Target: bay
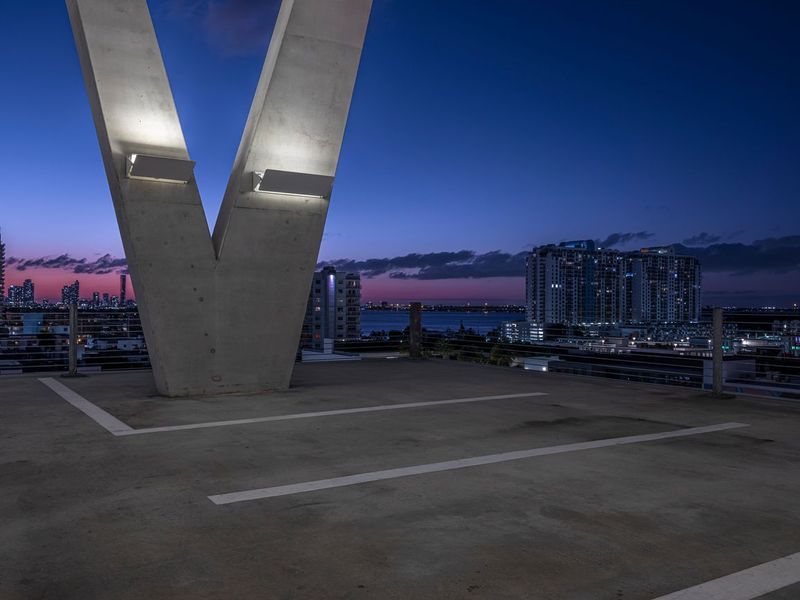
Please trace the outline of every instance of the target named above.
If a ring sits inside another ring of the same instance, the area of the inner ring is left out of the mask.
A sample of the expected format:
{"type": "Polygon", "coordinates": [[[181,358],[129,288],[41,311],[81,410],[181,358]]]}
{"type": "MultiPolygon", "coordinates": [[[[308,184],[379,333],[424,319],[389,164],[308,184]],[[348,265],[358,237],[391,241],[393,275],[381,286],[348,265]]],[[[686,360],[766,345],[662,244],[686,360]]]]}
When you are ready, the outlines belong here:
{"type": "MultiPolygon", "coordinates": [[[[462,324],[467,329],[472,329],[480,334],[485,334],[498,327],[501,322],[524,320],[526,314],[519,312],[499,312],[433,311],[422,311],[422,327],[430,331],[458,330],[462,324]]],[[[362,335],[367,336],[374,331],[403,330],[409,325],[409,311],[395,310],[361,310],[361,325],[362,335]]]]}

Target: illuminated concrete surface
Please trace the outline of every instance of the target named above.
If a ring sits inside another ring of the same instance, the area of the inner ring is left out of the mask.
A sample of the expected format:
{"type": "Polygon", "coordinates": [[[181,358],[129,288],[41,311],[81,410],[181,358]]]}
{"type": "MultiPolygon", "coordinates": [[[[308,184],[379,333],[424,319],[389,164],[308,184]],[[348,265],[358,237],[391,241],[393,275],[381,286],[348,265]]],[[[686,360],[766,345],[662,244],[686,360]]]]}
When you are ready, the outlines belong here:
{"type": "MultiPolygon", "coordinates": [[[[451,399],[538,393],[543,395],[174,431],[116,437],[33,377],[0,378],[0,515],[0,598],[530,598],[576,600],[650,600],[800,553],[798,406],[753,400],[713,401],[691,390],[538,373],[446,361],[365,360],[349,363],[298,365],[290,390],[272,394],[160,399],[148,373],[102,375],[62,381],[78,395],[135,429],[451,399]],[[219,506],[207,496],[492,454],[667,432],[728,422],[748,424],[743,428],[524,459],[219,506]]],[[[769,600],[797,599],[797,583],[764,596],[769,600]]]]}
{"type": "Polygon", "coordinates": [[[306,303],[328,208],[329,196],[315,197],[308,190],[327,192],[335,175],[372,0],[283,0],[214,232],[210,235],[196,182],[180,183],[191,171],[190,158],[145,0],[66,0],[121,234],[136,293],[158,392],[171,396],[280,389],[288,387],[306,303]],[[265,173],[268,191],[254,191],[254,173],[265,173]]]}

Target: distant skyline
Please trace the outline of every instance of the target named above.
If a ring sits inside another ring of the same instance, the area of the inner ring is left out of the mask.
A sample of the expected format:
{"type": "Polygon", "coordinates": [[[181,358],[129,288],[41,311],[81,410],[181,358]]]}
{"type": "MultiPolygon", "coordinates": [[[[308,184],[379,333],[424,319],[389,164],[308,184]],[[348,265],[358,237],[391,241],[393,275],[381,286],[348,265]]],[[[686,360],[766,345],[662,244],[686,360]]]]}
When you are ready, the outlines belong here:
{"type": "MultiPolygon", "coordinates": [[[[525,289],[519,259],[531,246],[573,239],[597,239],[619,249],[677,243],[701,257],[704,273],[704,303],[789,305],[800,300],[800,124],[799,4],[787,2],[706,1],[655,4],[577,1],[555,4],[526,0],[466,0],[376,0],[319,260],[364,272],[364,300],[522,301],[525,289]]],[[[0,25],[3,80],[7,83],[0,123],[4,135],[0,156],[6,175],[0,179],[0,224],[8,255],[7,286],[34,278],[39,297],[59,298],[62,285],[79,278],[83,294],[116,292],[123,253],[64,4],[59,2],[10,4],[0,25]]],[[[213,226],[279,4],[277,0],[151,0],[150,5],[208,217],[213,226]]]]}

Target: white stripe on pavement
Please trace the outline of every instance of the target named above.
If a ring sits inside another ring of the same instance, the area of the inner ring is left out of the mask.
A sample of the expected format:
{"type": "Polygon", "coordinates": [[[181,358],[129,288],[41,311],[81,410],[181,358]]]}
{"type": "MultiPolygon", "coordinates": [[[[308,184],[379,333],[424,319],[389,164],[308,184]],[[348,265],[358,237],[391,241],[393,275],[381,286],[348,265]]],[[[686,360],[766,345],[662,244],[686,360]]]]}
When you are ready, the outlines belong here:
{"type": "Polygon", "coordinates": [[[106,429],[117,436],[126,436],[217,427],[266,422],[273,422],[341,415],[386,411],[498,400],[535,397],[548,395],[543,392],[534,392],[498,395],[452,399],[446,400],[393,404],[331,410],[231,420],[137,429],[132,428],[106,412],[53,378],[39,378],[40,381],[106,429]]]}
{"type": "Polygon", "coordinates": [[[39,378],[39,381],[45,385],[65,400],[76,408],[81,411],[114,435],[123,435],[134,430],[129,426],[107,412],[90,402],[55,379],[50,377],[39,378]]]}
{"type": "Polygon", "coordinates": [[[498,463],[548,455],[673,438],[683,437],[749,426],[739,423],[724,423],[715,425],[682,429],[659,433],[647,434],[583,442],[473,457],[442,462],[418,465],[286,485],[235,492],[209,496],[210,500],[218,505],[296,494],[320,490],[361,484],[376,481],[498,463]]]}
{"type": "Polygon", "coordinates": [[[655,600],[752,600],[774,591],[781,589],[800,582],[800,552],[759,565],[676,592],[658,598],[655,600]]]}
{"type": "Polygon", "coordinates": [[[543,392],[524,393],[464,398],[445,400],[383,405],[300,413],[263,417],[170,426],[156,427],[131,430],[120,435],[134,435],[163,432],[196,429],[253,423],[272,422],[362,413],[385,411],[436,406],[440,405],[457,404],[507,399],[522,398],[548,395],[543,392]]]}

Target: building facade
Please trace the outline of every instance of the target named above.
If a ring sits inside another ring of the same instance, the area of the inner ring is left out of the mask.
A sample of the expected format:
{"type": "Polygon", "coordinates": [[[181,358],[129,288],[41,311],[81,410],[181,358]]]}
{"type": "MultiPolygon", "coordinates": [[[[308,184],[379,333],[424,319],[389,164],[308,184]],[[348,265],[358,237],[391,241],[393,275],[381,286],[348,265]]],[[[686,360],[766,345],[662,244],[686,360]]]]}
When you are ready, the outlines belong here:
{"type": "Polygon", "coordinates": [[[18,307],[23,305],[23,290],[22,286],[12,285],[8,287],[8,304],[14,307],[18,307]]]}
{"type": "Polygon", "coordinates": [[[33,281],[30,279],[25,279],[22,286],[22,302],[24,306],[29,307],[35,305],[35,287],[33,281]]]}
{"type": "Polygon", "coordinates": [[[589,323],[619,323],[622,317],[621,307],[624,279],[624,264],[622,255],[618,252],[598,249],[593,241],[587,240],[540,247],[533,250],[527,257],[526,298],[528,320],[537,323],[556,323],[570,325],[589,323]]]}
{"type": "Polygon", "coordinates": [[[696,258],[676,255],[671,248],[645,248],[636,252],[623,252],[598,248],[592,240],[586,240],[543,246],[532,250],[527,257],[526,274],[526,300],[528,320],[535,323],[561,325],[696,322],[700,316],[700,266],[696,258]]]}
{"type": "Polygon", "coordinates": [[[663,323],[698,322],[700,315],[700,297],[701,277],[699,261],[692,257],[676,255],[671,247],[642,248],[639,252],[628,254],[626,258],[626,280],[631,292],[626,294],[625,321],[632,324],[647,323],[663,323]]]}
{"type": "Polygon", "coordinates": [[[513,343],[532,343],[544,341],[544,327],[532,321],[506,321],[501,323],[500,328],[500,336],[502,341],[513,343]]]}
{"type": "Polygon", "coordinates": [[[325,340],[344,341],[361,339],[360,307],[361,303],[361,282],[359,273],[340,273],[331,267],[326,267],[314,274],[310,291],[301,339],[301,345],[322,351],[325,347],[325,340]]]}
{"type": "Polygon", "coordinates": [[[66,306],[77,305],[79,300],[80,284],[77,280],[70,284],[66,285],[62,287],[62,292],[61,303],[66,306]]]}

